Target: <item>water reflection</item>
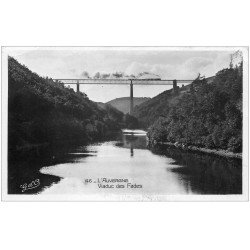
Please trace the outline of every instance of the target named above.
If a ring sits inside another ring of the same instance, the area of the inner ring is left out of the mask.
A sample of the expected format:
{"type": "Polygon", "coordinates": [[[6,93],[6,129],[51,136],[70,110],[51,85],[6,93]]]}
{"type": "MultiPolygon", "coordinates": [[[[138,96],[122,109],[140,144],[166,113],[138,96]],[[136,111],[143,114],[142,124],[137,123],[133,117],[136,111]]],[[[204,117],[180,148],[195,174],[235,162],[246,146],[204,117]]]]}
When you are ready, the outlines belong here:
{"type": "Polygon", "coordinates": [[[199,153],[189,152],[174,148],[170,148],[162,146],[154,149],[153,150],[154,153],[161,155],[163,154],[174,159],[176,161],[172,164],[180,166],[170,170],[180,176],[184,186],[193,193],[212,194],[242,194],[242,161],[238,159],[233,159],[221,157],[217,157],[210,155],[199,153]]]}
{"type": "Polygon", "coordinates": [[[138,134],[138,133],[136,134],[121,134],[120,140],[122,141],[117,143],[116,142],[116,146],[126,148],[130,148],[130,156],[133,157],[134,155],[134,149],[146,149],[146,134],[144,133],[138,134]]]}
{"type": "Polygon", "coordinates": [[[39,171],[43,174],[59,177],[60,181],[44,188],[40,193],[45,194],[108,194],[112,193],[117,194],[189,194],[240,194],[242,191],[242,186],[241,161],[229,161],[223,158],[180,151],[180,150],[161,147],[151,151],[146,148],[146,136],[142,134],[120,134],[116,141],[106,142],[100,143],[78,148],[75,152],[71,152],[70,156],[74,158],[74,161],[66,162],[43,168],[39,171]],[[130,183],[135,184],[142,185],[143,188],[120,188],[108,189],[98,187],[98,180],[103,178],[128,179],[130,183]],[[91,183],[85,181],[91,179],[91,183]]]}

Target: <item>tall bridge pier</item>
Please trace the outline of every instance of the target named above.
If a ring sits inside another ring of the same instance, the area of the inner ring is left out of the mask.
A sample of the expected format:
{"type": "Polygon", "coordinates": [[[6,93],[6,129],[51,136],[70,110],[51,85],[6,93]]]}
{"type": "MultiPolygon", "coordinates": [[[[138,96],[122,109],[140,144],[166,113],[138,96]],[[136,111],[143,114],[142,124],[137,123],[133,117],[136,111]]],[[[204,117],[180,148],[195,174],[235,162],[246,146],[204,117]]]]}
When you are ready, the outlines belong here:
{"type": "Polygon", "coordinates": [[[175,95],[178,91],[177,80],[173,80],[173,91],[175,95]]]}
{"type": "Polygon", "coordinates": [[[134,107],[133,102],[133,84],[131,79],[130,88],[130,115],[134,114],[133,113],[133,105],[134,107]]]}
{"type": "Polygon", "coordinates": [[[80,92],[80,85],[78,80],[76,85],[77,87],[77,92],[80,92]]]}

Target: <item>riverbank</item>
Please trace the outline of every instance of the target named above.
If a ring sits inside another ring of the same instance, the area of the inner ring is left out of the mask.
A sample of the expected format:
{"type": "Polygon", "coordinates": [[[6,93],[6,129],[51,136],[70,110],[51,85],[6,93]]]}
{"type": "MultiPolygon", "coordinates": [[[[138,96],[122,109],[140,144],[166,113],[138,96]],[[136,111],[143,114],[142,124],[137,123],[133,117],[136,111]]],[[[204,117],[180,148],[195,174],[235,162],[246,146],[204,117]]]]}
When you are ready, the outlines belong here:
{"type": "Polygon", "coordinates": [[[236,153],[225,150],[219,149],[212,149],[202,148],[194,146],[186,146],[180,143],[162,142],[158,142],[154,145],[164,145],[172,147],[175,147],[180,149],[193,151],[195,152],[199,152],[216,155],[229,158],[233,158],[242,159],[242,153],[236,153]]]}

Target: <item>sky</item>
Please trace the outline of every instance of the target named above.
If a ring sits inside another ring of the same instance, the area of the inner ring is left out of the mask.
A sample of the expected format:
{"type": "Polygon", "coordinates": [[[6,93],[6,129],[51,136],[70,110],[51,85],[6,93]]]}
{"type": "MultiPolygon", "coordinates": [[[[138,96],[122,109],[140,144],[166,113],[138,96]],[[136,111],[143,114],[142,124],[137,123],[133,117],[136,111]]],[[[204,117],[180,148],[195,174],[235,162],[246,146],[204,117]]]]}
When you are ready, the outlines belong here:
{"type": "MultiPolygon", "coordinates": [[[[220,70],[229,66],[230,54],[236,51],[227,49],[218,49],[213,50],[205,48],[200,49],[188,48],[183,49],[168,47],[132,47],[128,48],[124,47],[64,47],[40,47],[27,48],[29,47],[17,48],[13,47],[7,52],[22,64],[26,65],[29,69],[41,76],[47,76],[53,78],[82,78],[82,72],[87,71],[92,77],[96,72],[105,73],[123,72],[126,74],[136,74],[146,71],[155,74],[160,75],[162,79],[193,79],[197,77],[198,73],[207,77],[215,75],[220,70]]],[[[81,85],[80,90],[86,93],[90,99],[94,101],[105,102],[120,97],[129,96],[129,86],[115,85],[116,86],[106,85],[81,85]]],[[[170,86],[134,86],[134,96],[139,97],[152,97],[172,87],[170,86]]]]}

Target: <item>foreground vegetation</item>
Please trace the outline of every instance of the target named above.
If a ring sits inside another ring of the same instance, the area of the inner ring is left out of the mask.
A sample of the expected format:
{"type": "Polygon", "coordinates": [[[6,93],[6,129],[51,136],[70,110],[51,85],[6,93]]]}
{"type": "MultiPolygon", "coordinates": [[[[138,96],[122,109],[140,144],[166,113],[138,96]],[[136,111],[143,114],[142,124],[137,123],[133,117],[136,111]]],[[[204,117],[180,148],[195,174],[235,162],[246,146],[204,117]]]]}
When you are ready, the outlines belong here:
{"type": "Polygon", "coordinates": [[[211,149],[221,149],[233,152],[242,152],[242,63],[237,66],[221,70],[216,75],[212,83],[208,84],[205,79],[198,78],[193,82],[188,91],[175,95],[168,90],[156,98],[162,100],[155,103],[153,99],[143,104],[136,110],[138,118],[149,126],[148,131],[148,136],[151,143],[164,142],[168,142],[178,144],[184,147],[193,146],[211,149]]]}

